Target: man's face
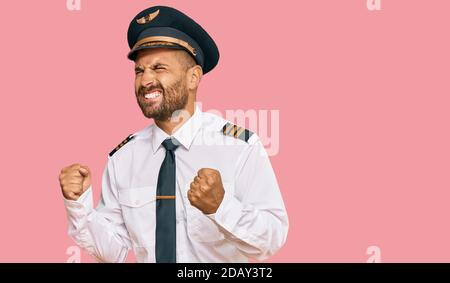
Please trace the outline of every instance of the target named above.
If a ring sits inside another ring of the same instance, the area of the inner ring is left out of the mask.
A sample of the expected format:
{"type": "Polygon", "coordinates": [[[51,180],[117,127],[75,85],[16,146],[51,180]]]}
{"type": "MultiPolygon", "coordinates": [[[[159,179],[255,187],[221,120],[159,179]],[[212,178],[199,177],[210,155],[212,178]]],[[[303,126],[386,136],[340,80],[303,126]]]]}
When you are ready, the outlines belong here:
{"type": "Polygon", "coordinates": [[[185,52],[180,50],[164,49],[146,49],[139,51],[138,55],[135,62],[135,90],[137,101],[144,115],[148,118],[153,118],[156,120],[168,120],[176,110],[185,108],[188,101],[189,93],[186,84],[186,74],[187,70],[180,60],[180,54],[176,52],[185,52]]]}

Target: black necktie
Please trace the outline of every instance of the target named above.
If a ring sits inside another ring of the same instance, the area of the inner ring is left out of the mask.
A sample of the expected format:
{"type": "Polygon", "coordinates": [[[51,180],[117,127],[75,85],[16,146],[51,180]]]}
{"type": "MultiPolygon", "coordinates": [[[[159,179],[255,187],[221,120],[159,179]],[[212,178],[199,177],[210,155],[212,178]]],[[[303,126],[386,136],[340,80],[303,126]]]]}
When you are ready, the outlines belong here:
{"type": "Polygon", "coordinates": [[[165,158],[162,164],[159,172],[157,184],[156,217],[156,241],[155,243],[156,263],[172,263],[176,262],[176,208],[175,204],[176,186],[176,176],[175,151],[178,145],[175,145],[171,139],[165,139],[162,144],[166,151],[165,158]]]}

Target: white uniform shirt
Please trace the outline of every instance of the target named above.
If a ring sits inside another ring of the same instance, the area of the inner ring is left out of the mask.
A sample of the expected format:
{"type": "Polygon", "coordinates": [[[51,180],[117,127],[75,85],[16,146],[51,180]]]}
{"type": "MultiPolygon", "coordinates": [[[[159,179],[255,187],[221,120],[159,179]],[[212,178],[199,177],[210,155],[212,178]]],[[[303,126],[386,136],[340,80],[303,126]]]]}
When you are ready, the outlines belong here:
{"type": "MultiPolygon", "coordinates": [[[[285,242],[288,230],[288,218],[275,176],[266,152],[258,136],[254,133],[247,142],[222,133],[222,127],[228,122],[221,117],[202,112],[197,107],[194,113],[172,136],[181,143],[175,152],[176,160],[176,214],[177,262],[247,262],[249,258],[261,260],[273,255],[285,242]],[[224,198],[215,214],[206,215],[190,204],[187,195],[191,183],[200,168],[213,168],[220,172],[225,192],[224,198]]],[[[64,200],[69,222],[68,232],[75,242],[98,260],[104,262],[124,262],[130,249],[134,251],[138,262],[155,262],[156,190],[159,170],[165,155],[165,150],[161,144],[169,136],[153,123],[135,134],[133,139],[127,143],[109,158],[103,174],[101,200],[95,210],[93,206],[92,187],[82,194],[77,201],[64,200]]]]}

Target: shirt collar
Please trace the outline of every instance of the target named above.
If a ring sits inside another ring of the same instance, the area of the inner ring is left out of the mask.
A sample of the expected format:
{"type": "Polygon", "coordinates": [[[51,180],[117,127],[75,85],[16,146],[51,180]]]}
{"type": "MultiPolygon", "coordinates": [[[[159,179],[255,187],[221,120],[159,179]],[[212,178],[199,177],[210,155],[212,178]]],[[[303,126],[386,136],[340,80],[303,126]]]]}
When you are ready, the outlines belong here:
{"type": "Polygon", "coordinates": [[[151,141],[152,145],[153,153],[155,153],[161,145],[164,140],[171,137],[175,138],[180,144],[188,150],[190,147],[195,137],[202,125],[202,113],[197,105],[196,105],[193,115],[179,128],[170,136],[161,129],[155,123],[151,130],[152,134],[152,138],[151,141]]]}

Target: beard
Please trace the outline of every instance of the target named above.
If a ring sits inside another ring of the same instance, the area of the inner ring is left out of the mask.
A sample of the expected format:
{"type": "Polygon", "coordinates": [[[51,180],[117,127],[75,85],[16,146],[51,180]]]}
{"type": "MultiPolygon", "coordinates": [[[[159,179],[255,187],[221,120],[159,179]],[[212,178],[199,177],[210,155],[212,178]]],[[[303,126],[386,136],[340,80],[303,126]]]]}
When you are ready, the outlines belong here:
{"type": "Polygon", "coordinates": [[[136,94],[137,101],[145,117],[150,118],[157,120],[168,120],[178,110],[184,109],[186,107],[188,100],[188,96],[189,94],[185,83],[183,78],[181,78],[171,85],[165,87],[158,82],[150,87],[146,88],[141,86],[138,90],[136,94]],[[161,100],[157,106],[154,102],[148,102],[145,97],[144,97],[146,93],[149,93],[156,89],[162,90],[161,100]]]}

